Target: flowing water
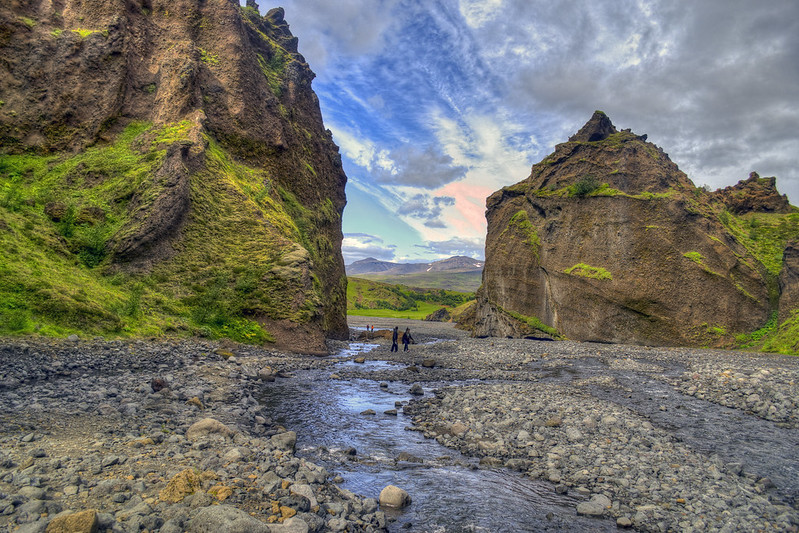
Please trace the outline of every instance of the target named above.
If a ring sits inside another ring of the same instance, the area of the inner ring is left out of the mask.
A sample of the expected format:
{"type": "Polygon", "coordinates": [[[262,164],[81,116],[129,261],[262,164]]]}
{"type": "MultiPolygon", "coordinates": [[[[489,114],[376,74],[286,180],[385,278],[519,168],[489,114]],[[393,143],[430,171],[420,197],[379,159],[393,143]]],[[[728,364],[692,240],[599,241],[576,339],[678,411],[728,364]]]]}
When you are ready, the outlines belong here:
{"type": "MultiPolygon", "coordinates": [[[[329,376],[338,370],[356,368],[360,371],[392,370],[395,363],[375,361],[356,365],[348,360],[359,353],[371,350],[374,345],[352,343],[332,369],[296,372],[296,379],[280,380],[265,390],[263,400],[278,421],[298,432],[298,453],[344,477],[343,487],[363,496],[377,498],[382,488],[390,484],[406,489],[414,500],[409,508],[389,514],[397,520],[389,527],[393,531],[409,530],[438,532],[483,531],[501,532],[538,531],[616,531],[615,521],[576,516],[575,507],[580,500],[553,492],[554,486],[504,469],[478,469],[476,461],[405,428],[412,422],[402,414],[401,406],[410,400],[407,384],[392,382],[382,389],[375,380],[336,380],[329,376]],[[376,415],[360,414],[370,408],[376,415]],[[396,416],[384,413],[397,408],[396,416]]],[[[613,369],[598,359],[589,357],[565,368],[541,369],[540,380],[563,383],[595,376],[612,376],[624,389],[591,387],[592,395],[630,408],[699,452],[719,457],[722,463],[740,463],[745,474],[759,478],[767,475],[775,485],[776,496],[792,504],[799,500],[799,430],[778,429],[774,424],[751,415],[679,393],[657,377],[684,371],[678,364],[659,373],[613,369]]],[[[437,383],[426,386],[425,395],[435,388],[459,383],[437,383]]]]}
{"type": "MultiPolygon", "coordinates": [[[[404,510],[387,513],[396,520],[390,526],[391,531],[426,531],[443,533],[473,531],[507,532],[560,531],[592,532],[616,530],[615,521],[576,516],[575,507],[580,500],[555,493],[553,484],[537,481],[505,469],[492,470],[478,469],[475,460],[461,455],[416,432],[404,429],[412,422],[401,411],[396,415],[383,414],[410,400],[407,384],[391,383],[387,389],[372,380],[336,380],[329,377],[335,369],[324,371],[313,370],[296,372],[295,378],[276,382],[266,389],[261,400],[276,415],[275,420],[298,432],[297,453],[344,477],[342,487],[365,497],[377,498],[383,487],[392,484],[407,490],[414,502],[404,510]],[[375,410],[376,415],[361,415],[367,409],[375,410]]],[[[390,362],[368,362],[357,369],[385,370],[392,367],[390,362]]],[[[370,349],[368,345],[353,345],[339,356],[349,357],[358,352],[370,349]]],[[[346,368],[353,363],[341,362],[336,367],[346,368]]]]}

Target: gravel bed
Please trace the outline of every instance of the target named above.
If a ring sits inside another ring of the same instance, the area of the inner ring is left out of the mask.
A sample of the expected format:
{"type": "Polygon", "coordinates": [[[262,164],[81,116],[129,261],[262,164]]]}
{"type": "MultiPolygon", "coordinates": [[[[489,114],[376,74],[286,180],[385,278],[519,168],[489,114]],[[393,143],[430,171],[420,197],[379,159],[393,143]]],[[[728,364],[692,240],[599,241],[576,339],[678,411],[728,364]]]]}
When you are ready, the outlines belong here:
{"type": "Polygon", "coordinates": [[[770,481],[742,471],[740,465],[722,463],[704,456],[677,442],[665,431],[627,409],[595,399],[588,393],[572,386],[530,383],[468,386],[441,389],[435,397],[414,403],[404,411],[414,416],[416,427],[427,436],[467,454],[479,456],[485,466],[505,466],[557,484],[556,490],[573,491],[592,498],[577,508],[578,514],[615,516],[621,525],[631,525],[643,531],[717,531],[794,530],[799,520],[799,513],[788,505],[770,501],[765,491],[770,481]]]}
{"type": "Polygon", "coordinates": [[[105,532],[255,531],[274,532],[337,531],[386,531],[387,518],[374,499],[360,497],[338,487],[343,480],[293,453],[296,434],[272,422],[276,414],[267,412],[254,398],[256,390],[276,380],[289,379],[293,370],[328,366],[326,359],[295,357],[251,348],[196,341],[170,343],[6,340],[0,346],[0,531],[34,532],[51,531],[92,531],[92,523],[105,532]]]}
{"type": "MultiPolygon", "coordinates": [[[[783,446],[781,455],[752,458],[752,464],[709,453],[668,423],[671,410],[683,417],[726,408],[758,423],[737,426],[726,412],[715,415],[727,425],[714,430],[732,434],[769,426],[762,443],[799,442],[799,358],[739,352],[503,339],[475,339],[447,324],[350,317],[354,340],[363,335],[365,323],[375,324],[375,334],[359,340],[377,348],[350,356],[355,363],[332,369],[341,358],[298,357],[250,347],[202,341],[159,342],[7,340],[0,342],[0,532],[83,531],[74,525],[82,520],[104,531],[387,531],[390,521],[374,499],[360,497],[340,488],[341,478],[293,452],[296,434],[274,422],[281,413],[271,413],[255,399],[260,389],[301,369],[330,369],[331,378],[402,382],[419,396],[403,409],[413,417],[413,429],[480,460],[482,468],[509,468],[552,483],[552,490],[582,497],[576,514],[616,518],[618,526],[644,531],[799,531],[795,456],[783,446]],[[389,352],[390,340],[378,331],[409,327],[416,341],[407,352],[389,352]],[[769,477],[760,466],[779,467],[782,460],[786,475],[769,477]],[[648,396],[665,390],[671,391],[666,399],[648,396]]],[[[347,347],[347,343],[330,343],[332,352],[347,347]]]]}

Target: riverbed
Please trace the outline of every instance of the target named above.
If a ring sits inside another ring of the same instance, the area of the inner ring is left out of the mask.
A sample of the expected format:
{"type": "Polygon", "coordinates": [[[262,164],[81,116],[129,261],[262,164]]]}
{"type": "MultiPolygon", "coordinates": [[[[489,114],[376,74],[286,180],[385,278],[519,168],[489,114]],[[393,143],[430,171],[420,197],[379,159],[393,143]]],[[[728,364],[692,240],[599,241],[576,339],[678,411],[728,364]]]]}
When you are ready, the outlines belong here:
{"type": "Polygon", "coordinates": [[[77,512],[93,512],[101,531],[201,531],[232,518],[252,521],[253,531],[609,531],[622,527],[640,531],[797,531],[799,358],[751,353],[508,339],[475,339],[447,324],[351,317],[352,342],[331,343],[330,357],[292,355],[260,348],[201,340],[151,341],[73,341],[38,339],[4,340],[0,353],[0,531],[44,531],[51,520],[77,512]],[[381,489],[390,484],[404,488],[412,498],[411,506],[398,510],[377,507],[381,489]],[[379,331],[409,326],[416,342],[408,352],[389,352],[390,340],[379,331]],[[168,490],[186,470],[203,475],[189,491],[173,499],[168,490]],[[215,431],[199,437],[192,428],[200,421],[215,431]],[[375,335],[364,335],[366,323],[375,325],[375,335]]]}
{"type": "MultiPolygon", "coordinates": [[[[567,495],[575,494],[607,504],[603,508],[578,504],[578,510],[648,531],[719,531],[796,530],[799,487],[799,428],[797,409],[798,358],[752,353],[676,348],[660,348],[565,342],[543,342],[508,339],[471,339],[452,329],[448,337],[446,327],[407,323],[422,341],[407,354],[386,353],[385,344],[373,352],[374,357],[400,363],[396,368],[344,372],[346,379],[371,379],[403,384],[424,383],[437,391],[411,403],[404,411],[414,419],[414,428],[448,447],[489,464],[510,466],[534,480],[545,481],[567,495]],[[423,342],[432,337],[440,340],[432,344],[423,342]]],[[[388,320],[377,327],[391,326],[388,320]]]]}

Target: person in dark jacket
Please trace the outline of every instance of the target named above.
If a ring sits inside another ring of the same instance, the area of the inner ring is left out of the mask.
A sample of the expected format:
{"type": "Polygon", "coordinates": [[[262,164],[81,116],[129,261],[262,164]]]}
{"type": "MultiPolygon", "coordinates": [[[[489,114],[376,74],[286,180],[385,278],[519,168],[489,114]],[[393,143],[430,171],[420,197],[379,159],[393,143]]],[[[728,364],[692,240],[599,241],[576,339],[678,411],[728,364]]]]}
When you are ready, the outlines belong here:
{"type": "Polygon", "coordinates": [[[392,343],[391,352],[395,352],[398,351],[398,328],[399,327],[395,326],[392,333],[392,343]]]}
{"type": "Polygon", "coordinates": [[[408,351],[409,350],[408,345],[413,342],[414,342],[412,337],[410,333],[410,329],[406,328],[405,332],[403,334],[402,338],[402,342],[404,345],[404,351],[408,351]]]}

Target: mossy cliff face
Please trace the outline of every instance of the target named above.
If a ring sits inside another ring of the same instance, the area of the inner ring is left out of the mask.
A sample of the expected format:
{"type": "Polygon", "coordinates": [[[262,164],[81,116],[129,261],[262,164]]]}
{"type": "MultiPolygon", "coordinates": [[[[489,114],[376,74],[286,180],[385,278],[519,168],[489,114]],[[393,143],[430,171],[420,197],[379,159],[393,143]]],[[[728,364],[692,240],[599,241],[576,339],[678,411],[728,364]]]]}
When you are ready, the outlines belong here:
{"type": "Polygon", "coordinates": [[[279,8],[263,16],[230,0],[55,1],[4,3],[0,10],[0,178],[0,238],[15,251],[0,264],[0,312],[11,318],[11,331],[61,334],[74,331],[146,334],[174,331],[222,336],[253,342],[274,338],[283,345],[309,351],[322,349],[324,336],[346,337],[346,281],[340,249],[345,179],[338,150],[324,125],[311,82],[314,75],[302,57],[279,8]],[[46,295],[59,293],[60,310],[49,309],[46,295]],[[37,272],[26,272],[34,255],[40,256],[37,272]]]}
{"type": "Polygon", "coordinates": [[[662,345],[732,345],[767,324],[779,307],[780,294],[790,292],[794,277],[783,275],[785,288],[779,288],[783,249],[798,229],[789,205],[782,214],[751,212],[742,218],[728,212],[718,197],[694,186],[661,149],[629,131],[617,131],[605,114],[599,112],[574,136],[533,168],[528,179],[494,193],[487,201],[488,228],[485,269],[474,326],[475,335],[562,336],[575,340],[662,345]]]}

